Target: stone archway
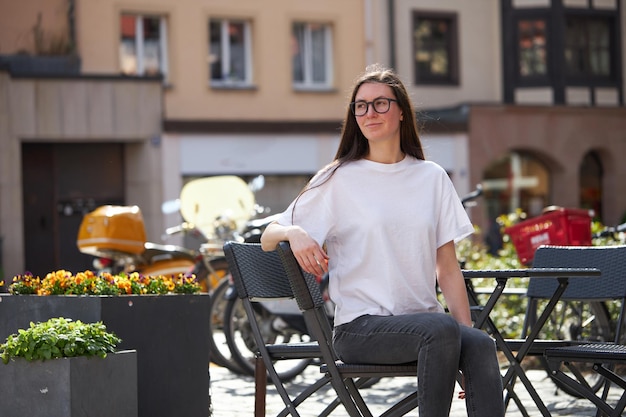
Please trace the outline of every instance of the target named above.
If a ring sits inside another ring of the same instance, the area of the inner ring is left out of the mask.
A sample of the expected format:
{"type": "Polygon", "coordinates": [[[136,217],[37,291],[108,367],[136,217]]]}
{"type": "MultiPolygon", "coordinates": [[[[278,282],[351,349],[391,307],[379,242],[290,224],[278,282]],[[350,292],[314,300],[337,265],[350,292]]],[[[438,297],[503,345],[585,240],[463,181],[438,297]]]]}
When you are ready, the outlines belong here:
{"type": "MultiPolygon", "coordinates": [[[[604,173],[602,183],[602,219],[608,224],[616,224],[626,212],[626,195],[622,179],[626,176],[626,164],[621,163],[620,157],[626,154],[626,109],[620,108],[610,109],[604,108],[519,106],[483,105],[474,105],[470,107],[469,130],[469,151],[470,183],[480,182],[486,169],[496,160],[514,150],[531,152],[550,168],[550,204],[566,207],[578,207],[580,203],[580,163],[590,150],[595,150],[601,158],[604,173]]],[[[483,213],[474,209],[472,215],[473,222],[484,230],[489,221],[483,213]]]]}

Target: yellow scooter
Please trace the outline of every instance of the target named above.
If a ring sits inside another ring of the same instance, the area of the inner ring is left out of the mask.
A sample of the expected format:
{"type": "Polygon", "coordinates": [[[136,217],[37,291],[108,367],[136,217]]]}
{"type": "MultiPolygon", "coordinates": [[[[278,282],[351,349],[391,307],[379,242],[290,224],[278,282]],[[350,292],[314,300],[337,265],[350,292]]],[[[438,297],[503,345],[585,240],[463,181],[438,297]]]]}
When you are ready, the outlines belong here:
{"type": "Polygon", "coordinates": [[[144,275],[174,275],[191,272],[198,257],[194,251],[179,246],[158,244],[147,241],[142,213],[138,206],[124,206],[106,205],[99,207],[84,216],[78,232],[77,243],[80,252],[94,256],[94,266],[97,271],[107,271],[112,273],[127,272],[138,272],[144,275]]]}

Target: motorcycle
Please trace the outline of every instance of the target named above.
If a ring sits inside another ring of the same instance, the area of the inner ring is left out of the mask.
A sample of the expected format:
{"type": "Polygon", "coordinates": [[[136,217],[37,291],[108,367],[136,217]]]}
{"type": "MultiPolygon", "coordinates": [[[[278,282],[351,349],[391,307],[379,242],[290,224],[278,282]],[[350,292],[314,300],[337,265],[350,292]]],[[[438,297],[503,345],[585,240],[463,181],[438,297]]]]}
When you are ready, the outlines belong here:
{"type": "MultiPolygon", "coordinates": [[[[236,290],[228,273],[222,245],[227,241],[251,242],[259,243],[261,234],[267,225],[276,219],[278,215],[267,216],[267,210],[256,204],[254,193],[264,186],[263,176],[257,177],[247,184],[237,177],[222,176],[205,178],[188,182],[181,192],[178,206],[170,203],[171,209],[178,208],[186,221],[209,238],[199,247],[207,266],[224,272],[220,282],[211,289],[210,334],[209,341],[212,361],[239,374],[254,375],[253,359],[256,348],[241,301],[237,296],[236,290]]],[[[307,329],[302,316],[295,303],[264,302],[255,304],[256,311],[262,319],[268,342],[273,343],[308,339],[307,329]]],[[[281,361],[281,367],[278,371],[283,380],[291,379],[302,372],[311,361],[281,361]]]]}
{"type": "MultiPolygon", "coordinates": [[[[237,296],[236,289],[231,279],[224,279],[215,289],[212,294],[211,323],[211,333],[212,361],[226,367],[237,373],[254,376],[254,357],[256,349],[250,326],[241,301],[237,296]]],[[[255,310],[264,326],[265,338],[268,343],[283,343],[299,340],[308,340],[309,336],[303,317],[294,301],[290,302],[262,302],[254,304],[255,310]]],[[[217,217],[217,243],[212,242],[202,246],[201,251],[212,252],[215,257],[223,257],[222,244],[229,240],[251,243],[259,243],[262,232],[278,215],[259,217],[267,211],[255,204],[251,217],[240,226],[235,226],[235,222],[231,222],[229,228],[227,219],[234,220],[237,213],[227,209],[217,217]]],[[[310,364],[310,360],[296,360],[292,361],[281,361],[278,373],[282,380],[288,380],[298,375],[310,364]]],[[[234,205],[248,200],[249,196],[239,196],[233,191],[237,188],[230,186],[229,191],[231,200],[234,205]]],[[[262,177],[258,177],[250,183],[249,188],[253,193],[263,187],[262,177]]],[[[327,284],[327,279],[321,281],[321,285],[327,284]]],[[[242,205],[249,211],[250,206],[242,205]]],[[[328,308],[332,315],[333,308],[328,308]]],[[[244,194],[243,187],[239,191],[244,194]]],[[[214,211],[211,215],[219,214],[214,211]]],[[[245,210],[239,214],[245,214],[245,210]]],[[[181,192],[181,202],[183,197],[181,192]]]]}
{"type": "Polygon", "coordinates": [[[191,181],[182,188],[179,199],[163,203],[162,212],[168,214],[178,211],[184,219],[182,223],[166,229],[165,237],[180,233],[199,236],[203,242],[197,252],[181,246],[168,244],[159,244],[147,241],[143,217],[139,206],[125,206],[107,205],[99,207],[84,216],[77,237],[77,245],[80,252],[94,256],[93,264],[96,272],[125,273],[137,272],[146,275],[194,274],[204,292],[210,293],[215,301],[211,303],[211,324],[212,330],[210,339],[211,361],[234,371],[243,373],[233,361],[222,333],[225,302],[223,295],[229,286],[229,272],[222,248],[226,240],[249,241],[258,241],[265,225],[272,221],[272,216],[265,219],[257,218],[267,211],[256,204],[253,193],[264,186],[263,176],[255,178],[249,185],[237,176],[216,176],[191,181]]]}
{"type": "Polygon", "coordinates": [[[268,210],[256,204],[254,193],[264,187],[264,178],[260,176],[256,177],[249,183],[245,183],[241,178],[234,176],[217,176],[192,180],[182,188],[179,199],[164,203],[162,208],[165,213],[179,211],[185,221],[181,224],[168,229],[165,233],[172,234],[180,231],[198,233],[204,237],[205,242],[199,246],[202,261],[195,264],[193,272],[204,284],[211,295],[209,348],[212,362],[240,374],[249,374],[233,358],[224,333],[224,314],[229,300],[236,295],[233,290],[227,263],[223,251],[223,246],[226,241],[232,240],[242,242],[259,242],[262,231],[276,216],[265,216],[268,210]]]}
{"type": "Polygon", "coordinates": [[[263,211],[256,205],[253,193],[262,177],[257,177],[249,185],[237,176],[215,176],[193,180],[184,185],[178,199],[166,202],[162,206],[163,213],[168,214],[179,211],[184,221],[180,224],[166,229],[166,235],[170,236],[178,233],[192,234],[201,238],[203,242],[199,247],[200,262],[196,262],[192,271],[199,281],[203,290],[210,293],[214,291],[227,274],[227,267],[222,248],[225,241],[230,240],[242,240],[241,233],[248,233],[248,229],[253,229],[248,223],[254,212],[263,211]]]}
{"type": "Polygon", "coordinates": [[[147,241],[143,217],[139,206],[127,206],[105,205],[97,208],[83,217],[77,237],[77,244],[79,251],[95,257],[93,262],[96,272],[108,272],[116,274],[122,272],[139,272],[145,275],[176,275],[186,273],[192,269],[197,260],[197,254],[193,251],[176,245],[160,244],[147,241]]]}

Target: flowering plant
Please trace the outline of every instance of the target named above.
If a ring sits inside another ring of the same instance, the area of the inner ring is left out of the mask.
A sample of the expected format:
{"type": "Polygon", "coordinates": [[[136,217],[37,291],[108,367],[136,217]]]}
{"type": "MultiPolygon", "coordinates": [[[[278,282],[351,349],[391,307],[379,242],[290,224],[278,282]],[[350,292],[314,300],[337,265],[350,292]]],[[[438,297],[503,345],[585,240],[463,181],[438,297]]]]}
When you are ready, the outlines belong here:
{"type": "Polygon", "coordinates": [[[65,270],[59,270],[48,274],[42,279],[29,273],[15,276],[9,287],[9,293],[17,295],[25,294],[48,295],[116,295],[133,294],[137,295],[150,294],[192,294],[200,291],[200,286],[194,275],[181,274],[169,276],[160,275],[156,276],[147,276],[134,272],[129,274],[123,273],[116,274],[106,273],[97,274],[89,270],[75,274],[65,270]]]}
{"type": "Polygon", "coordinates": [[[84,323],[79,320],[75,321],[61,317],[59,318],[52,318],[45,322],[31,323],[28,329],[19,329],[18,333],[9,335],[5,343],[0,344],[0,358],[6,365],[11,358],[22,357],[29,361],[36,360],[43,360],[66,357],[91,356],[106,357],[108,352],[115,352],[115,348],[122,340],[114,334],[106,331],[106,327],[102,322],[92,323],[84,323]]]}

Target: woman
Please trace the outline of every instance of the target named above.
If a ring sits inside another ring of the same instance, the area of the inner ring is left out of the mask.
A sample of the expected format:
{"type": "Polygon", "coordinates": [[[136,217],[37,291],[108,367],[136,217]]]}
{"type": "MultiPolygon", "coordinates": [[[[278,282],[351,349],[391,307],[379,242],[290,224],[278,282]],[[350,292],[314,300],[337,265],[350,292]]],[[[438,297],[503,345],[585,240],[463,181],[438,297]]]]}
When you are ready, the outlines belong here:
{"type": "Polygon", "coordinates": [[[472,327],[467,294],[456,256],[454,242],[472,234],[473,228],[446,173],[440,166],[425,160],[417,129],[416,117],[407,91],[397,75],[388,69],[375,66],[368,68],[355,84],[343,126],[339,147],[334,161],[318,172],[285,212],[264,231],[261,240],[263,250],[274,250],[279,241],[289,241],[293,252],[303,270],[318,275],[330,271],[329,293],[336,306],[333,343],[338,356],[348,363],[403,363],[417,360],[419,413],[421,417],[448,416],[458,370],[462,371],[465,391],[461,391],[470,417],[503,416],[502,386],[494,342],[486,333],[472,327]],[[445,298],[450,314],[446,314],[437,299],[436,288],[437,282],[445,298]]]}

